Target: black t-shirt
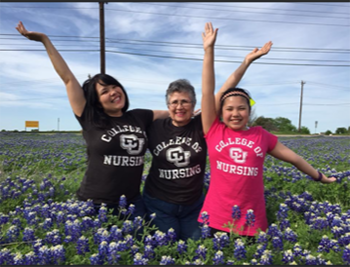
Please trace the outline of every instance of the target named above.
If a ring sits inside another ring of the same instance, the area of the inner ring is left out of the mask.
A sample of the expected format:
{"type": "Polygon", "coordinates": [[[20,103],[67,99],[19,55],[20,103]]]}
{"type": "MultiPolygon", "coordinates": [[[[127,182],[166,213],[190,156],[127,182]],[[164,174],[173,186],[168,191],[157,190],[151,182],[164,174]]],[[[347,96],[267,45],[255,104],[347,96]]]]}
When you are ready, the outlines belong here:
{"type": "Polygon", "coordinates": [[[121,195],[125,195],[128,201],[132,201],[136,197],[140,195],[140,187],[144,164],[144,155],[147,149],[148,138],[145,130],[153,122],[153,110],[135,109],[126,112],[120,117],[110,117],[111,127],[106,129],[102,129],[92,126],[86,117],[86,111],[85,109],[81,117],[76,116],[83,129],[83,136],[87,144],[88,156],[88,164],[86,172],[77,193],[78,199],[86,201],[91,198],[95,203],[118,204],[121,195]]]}
{"type": "Polygon", "coordinates": [[[191,205],[202,196],[205,170],[207,152],[207,148],[203,133],[200,115],[193,117],[191,122],[186,125],[181,127],[177,127],[172,124],[171,118],[155,120],[147,130],[147,134],[149,138],[149,149],[153,156],[152,163],[145,185],[146,192],[151,196],[172,203],[186,205],[191,205]]]}

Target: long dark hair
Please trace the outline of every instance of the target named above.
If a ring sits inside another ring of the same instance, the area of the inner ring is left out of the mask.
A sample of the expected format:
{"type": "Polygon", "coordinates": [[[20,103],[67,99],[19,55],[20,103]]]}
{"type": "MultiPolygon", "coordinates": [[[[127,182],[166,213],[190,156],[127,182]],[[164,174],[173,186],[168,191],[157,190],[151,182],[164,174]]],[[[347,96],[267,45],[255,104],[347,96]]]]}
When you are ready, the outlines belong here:
{"type": "Polygon", "coordinates": [[[86,107],[87,117],[90,122],[95,126],[101,128],[105,128],[110,126],[110,121],[109,116],[105,113],[103,108],[99,100],[99,97],[96,90],[96,84],[98,83],[105,86],[111,85],[115,85],[121,88],[125,96],[125,104],[122,110],[123,114],[128,110],[129,106],[129,101],[128,96],[124,88],[116,79],[109,75],[105,74],[97,74],[84,82],[82,86],[84,94],[86,101],[86,107]]]}

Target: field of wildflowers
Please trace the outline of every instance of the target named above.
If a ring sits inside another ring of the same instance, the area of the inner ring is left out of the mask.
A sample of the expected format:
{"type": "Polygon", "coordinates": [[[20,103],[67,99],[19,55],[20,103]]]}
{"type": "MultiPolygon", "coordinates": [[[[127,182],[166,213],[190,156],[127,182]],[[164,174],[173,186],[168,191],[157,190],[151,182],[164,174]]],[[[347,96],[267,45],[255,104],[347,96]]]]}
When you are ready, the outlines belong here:
{"type": "MultiPolygon", "coordinates": [[[[337,177],[337,182],[330,185],[318,183],[301,173],[293,166],[268,156],[265,161],[265,195],[269,225],[268,230],[257,235],[254,242],[230,233],[218,232],[214,238],[208,238],[208,225],[202,225],[202,240],[176,241],[174,231],[170,230],[166,233],[160,232],[137,216],[134,221],[128,220],[128,214],[132,212],[133,207],[126,207],[122,198],[120,204],[120,211],[126,218],[110,215],[103,206],[97,215],[91,202],[81,202],[76,199],[75,194],[85,171],[86,151],[84,140],[80,134],[70,134],[8,133],[0,133],[0,265],[48,265],[55,264],[68,265],[113,264],[130,265],[302,265],[350,265],[350,137],[280,138],[280,141],[302,156],[315,167],[327,175],[337,177]],[[137,240],[135,232],[143,226],[143,236],[137,240]]],[[[249,210],[248,214],[241,214],[239,206],[232,206],[232,221],[227,224],[231,228],[234,220],[243,216],[250,225],[254,224],[254,210],[249,210]]],[[[145,175],[149,168],[151,156],[148,152],[146,156],[145,175]]],[[[207,170],[204,192],[210,183],[210,169],[207,170]]],[[[202,213],[203,218],[209,215],[202,213]]]]}

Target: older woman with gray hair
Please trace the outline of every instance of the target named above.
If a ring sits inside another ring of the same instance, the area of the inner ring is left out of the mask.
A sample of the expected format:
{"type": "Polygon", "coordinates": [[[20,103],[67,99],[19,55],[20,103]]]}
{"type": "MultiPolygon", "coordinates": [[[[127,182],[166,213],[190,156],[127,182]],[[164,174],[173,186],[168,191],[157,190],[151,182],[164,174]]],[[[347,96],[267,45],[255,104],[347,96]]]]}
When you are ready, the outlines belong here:
{"type": "MultiPolygon", "coordinates": [[[[185,241],[189,238],[197,241],[201,236],[201,229],[197,219],[204,200],[204,178],[207,155],[207,147],[202,126],[201,115],[194,116],[194,110],[196,103],[196,96],[194,88],[187,79],[181,79],[171,82],[166,92],[166,103],[168,107],[170,118],[155,120],[147,130],[147,135],[149,139],[148,147],[153,156],[151,167],[147,176],[143,193],[143,199],[149,214],[156,213],[153,223],[157,226],[159,230],[165,233],[172,227],[175,231],[177,238],[185,241]]],[[[220,97],[225,90],[238,84],[251,62],[263,55],[259,50],[255,49],[247,55],[242,63],[237,69],[226,81],[215,97],[218,113],[220,105],[220,97]]]]}

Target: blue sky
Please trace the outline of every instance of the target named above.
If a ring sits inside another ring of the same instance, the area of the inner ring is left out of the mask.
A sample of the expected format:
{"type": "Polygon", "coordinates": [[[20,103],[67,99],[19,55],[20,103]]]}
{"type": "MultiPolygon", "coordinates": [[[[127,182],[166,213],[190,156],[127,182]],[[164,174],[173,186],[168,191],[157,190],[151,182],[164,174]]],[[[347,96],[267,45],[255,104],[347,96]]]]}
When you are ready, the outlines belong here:
{"type": "MultiPolygon", "coordinates": [[[[105,21],[106,51],[106,72],[120,81],[127,90],[131,103],[130,108],[165,109],[165,92],[170,82],[182,78],[189,79],[196,89],[197,99],[196,109],[201,107],[201,78],[203,51],[201,36],[205,23],[211,21],[219,31],[216,43],[216,58],[215,69],[217,90],[238,66],[247,53],[271,40],[274,44],[270,53],[250,66],[239,86],[248,90],[256,102],[254,114],[270,118],[283,117],[290,119],[295,127],[299,125],[301,81],[305,81],[304,88],[301,125],[308,127],[311,133],[329,130],[333,132],[339,127],[350,127],[350,3],[342,2],[296,3],[291,2],[285,3],[181,2],[157,3],[109,2],[105,6],[105,21]]],[[[42,32],[48,35],[80,82],[84,82],[88,76],[100,72],[99,39],[90,37],[99,37],[99,11],[97,2],[38,2],[22,3],[0,2],[0,130],[24,130],[26,120],[39,120],[41,130],[81,130],[69,105],[64,85],[55,71],[45,51],[22,51],[27,50],[43,50],[43,44],[25,39],[15,30],[16,25],[20,19],[28,30],[42,32]]]]}

